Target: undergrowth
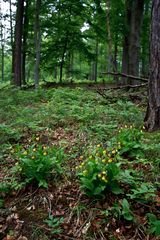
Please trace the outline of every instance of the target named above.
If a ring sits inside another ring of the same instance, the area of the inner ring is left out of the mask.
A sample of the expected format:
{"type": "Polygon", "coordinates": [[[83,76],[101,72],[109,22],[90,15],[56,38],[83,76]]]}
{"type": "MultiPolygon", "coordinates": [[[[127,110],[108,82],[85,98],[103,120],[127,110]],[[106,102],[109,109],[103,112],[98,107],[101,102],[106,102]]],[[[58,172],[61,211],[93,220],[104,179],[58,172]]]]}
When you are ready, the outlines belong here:
{"type": "MultiPolygon", "coordinates": [[[[112,92],[108,93],[109,100],[104,99],[95,92],[79,88],[73,89],[63,88],[45,90],[41,89],[38,92],[8,89],[0,91],[0,158],[1,162],[0,171],[0,211],[5,209],[7,204],[12,205],[12,197],[24,191],[33,202],[28,211],[35,210],[35,203],[32,197],[33,193],[38,201],[37,208],[41,207],[45,212],[45,218],[41,219],[41,224],[32,229],[33,238],[38,240],[38,234],[44,235],[44,239],[62,239],[65,234],[78,239],[100,239],[101,234],[108,239],[119,239],[124,236],[132,238],[134,231],[143,233],[143,239],[159,236],[160,222],[159,180],[160,160],[160,152],[159,133],[146,133],[143,127],[143,121],[145,110],[142,104],[138,106],[126,98],[121,99],[116,98],[112,101],[112,92]],[[28,194],[27,189],[37,188],[45,192],[43,197],[36,196],[36,192],[28,194]],[[71,230],[71,224],[75,229],[71,230]],[[46,220],[47,213],[49,217],[46,220]]],[[[14,235],[15,230],[8,226],[2,235],[3,238],[12,230],[14,235]]],[[[28,234],[32,230],[28,229],[28,234]]]]}

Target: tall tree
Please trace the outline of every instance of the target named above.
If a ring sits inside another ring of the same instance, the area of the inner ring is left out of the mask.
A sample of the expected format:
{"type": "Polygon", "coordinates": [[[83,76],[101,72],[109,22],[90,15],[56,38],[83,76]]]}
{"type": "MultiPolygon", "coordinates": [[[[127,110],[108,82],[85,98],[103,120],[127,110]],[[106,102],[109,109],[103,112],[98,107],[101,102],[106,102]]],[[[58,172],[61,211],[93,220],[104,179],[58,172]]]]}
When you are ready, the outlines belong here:
{"type": "Polygon", "coordinates": [[[17,5],[16,16],[15,33],[14,50],[14,59],[13,57],[14,65],[14,77],[13,84],[17,86],[21,86],[21,81],[22,77],[21,74],[22,66],[21,62],[22,50],[22,39],[23,27],[23,23],[24,5],[24,0],[18,0],[17,5]]]}
{"type": "Polygon", "coordinates": [[[28,33],[29,29],[29,5],[31,4],[31,0],[26,0],[26,4],[24,10],[24,20],[23,35],[22,51],[23,56],[22,54],[22,80],[23,84],[26,84],[26,64],[27,48],[28,33]]]}
{"type": "Polygon", "coordinates": [[[150,131],[152,131],[160,129],[160,1],[158,0],[153,0],[152,3],[152,13],[151,34],[150,55],[150,67],[149,88],[149,92],[148,107],[145,119],[145,124],[146,128],[150,131]]]}
{"type": "Polygon", "coordinates": [[[40,23],[40,14],[41,4],[41,0],[36,0],[36,6],[35,11],[36,9],[35,18],[35,49],[36,53],[34,75],[35,89],[37,89],[39,85],[39,73],[40,57],[41,42],[41,38],[40,23]]]}
{"type": "MultiPolygon", "coordinates": [[[[122,68],[122,72],[131,75],[138,76],[139,74],[139,63],[140,43],[140,36],[142,23],[143,17],[144,4],[144,0],[126,0],[126,17],[125,28],[123,50],[122,68]]],[[[133,82],[129,82],[130,84],[133,82]]]]}
{"type": "Polygon", "coordinates": [[[1,79],[2,83],[4,80],[4,30],[3,21],[2,23],[3,16],[1,6],[0,4],[0,36],[1,50],[1,79]]]}

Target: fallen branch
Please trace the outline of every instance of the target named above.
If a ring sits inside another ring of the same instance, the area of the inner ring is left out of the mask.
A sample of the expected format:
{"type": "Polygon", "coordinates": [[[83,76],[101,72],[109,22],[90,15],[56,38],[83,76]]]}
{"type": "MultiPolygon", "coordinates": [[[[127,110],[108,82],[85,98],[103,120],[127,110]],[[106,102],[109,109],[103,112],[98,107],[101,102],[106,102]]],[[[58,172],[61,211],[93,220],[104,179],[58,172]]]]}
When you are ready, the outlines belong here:
{"type": "MultiPolygon", "coordinates": [[[[107,88],[103,88],[103,90],[110,90],[125,89],[125,87],[128,91],[130,88],[136,88],[143,87],[148,85],[148,83],[143,83],[145,84],[131,85],[126,85],[118,86],[107,88]]],[[[102,89],[97,89],[97,91],[100,90],[102,89]]]]}
{"type": "Polygon", "coordinates": [[[137,88],[146,86],[149,84],[147,83],[143,83],[145,84],[133,85],[128,85],[118,86],[110,88],[97,89],[96,92],[104,98],[106,98],[107,100],[108,96],[104,93],[104,91],[111,90],[125,89],[125,87],[128,91],[130,88],[134,89],[132,88],[137,88]]]}
{"type": "Polygon", "coordinates": [[[146,82],[148,82],[148,79],[135,76],[131,75],[123,74],[125,73],[111,72],[104,72],[100,74],[106,75],[110,75],[119,76],[132,79],[141,81],[146,82]]]}

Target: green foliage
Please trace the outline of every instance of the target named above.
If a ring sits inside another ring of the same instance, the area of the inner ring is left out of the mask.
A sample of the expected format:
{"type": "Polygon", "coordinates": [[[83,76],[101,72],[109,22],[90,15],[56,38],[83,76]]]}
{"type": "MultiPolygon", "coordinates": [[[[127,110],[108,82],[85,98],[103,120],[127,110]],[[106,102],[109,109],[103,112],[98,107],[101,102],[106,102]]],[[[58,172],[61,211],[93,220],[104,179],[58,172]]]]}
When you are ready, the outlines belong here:
{"type": "Polygon", "coordinates": [[[121,202],[120,204],[116,202],[114,203],[112,207],[107,210],[101,212],[107,217],[112,216],[113,216],[120,219],[122,216],[125,220],[130,221],[134,221],[135,219],[135,217],[133,213],[130,208],[130,205],[127,199],[124,198],[121,202]]]}
{"type": "Polygon", "coordinates": [[[48,219],[44,220],[44,221],[51,229],[51,233],[54,234],[58,234],[62,233],[63,230],[61,229],[60,225],[64,222],[64,218],[63,217],[57,218],[59,217],[55,217],[51,215],[49,215],[48,219]]]}
{"type": "Polygon", "coordinates": [[[156,236],[160,236],[160,220],[158,220],[156,216],[154,214],[148,213],[147,215],[149,220],[148,225],[149,223],[149,233],[155,234],[156,236]]]}
{"type": "Polygon", "coordinates": [[[142,152],[143,146],[142,148],[142,143],[143,131],[138,129],[137,129],[131,125],[132,126],[128,126],[126,125],[120,129],[118,135],[116,136],[116,140],[117,140],[121,147],[120,152],[119,150],[119,155],[126,155],[129,157],[138,157],[143,156],[142,152]]]}
{"type": "MultiPolygon", "coordinates": [[[[36,146],[31,146],[26,149],[20,150],[22,151],[15,153],[16,157],[18,157],[18,161],[15,166],[13,170],[16,172],[21,172],[21,174],[25,179],[28,182],[35,180],[38,182],[39,186],[46,187],[48,186],[47,182],[48,176],[49,178],[52,174],[53,175],[55,179],[63,173],[62,167],[62,163],[64,159],[64,154],[62,149],[59,149],[55,147],[50,148],[45,146],[38,145],[36,146]]],[[[37,140],[39,140],[39,137],[37,137],[37,140]]]]}
{"type": "Polygon", "coordinates": [[[0,207],[1,209],[4,205],[4,200],[0,198],[0,207]]]}
{"type": "Polygon", "coordinates": [[[0,144],[1,144],[8,141],[13,142],[15,142],[19,140],[21,136],[21,135],[18,130],[13,129],[9,126],[4,124],[0,124],[0,136],[1,136],[0,140],[0,144]]]}
{"type": "Polygon", "coordinates": [[[122,214],[124,218],[125,219],[129,221],[132,221],[134,218],[132,211],[131,213],[129,202],[128,203],[127,199],[123,199],[122,202],[122,214]]]}
{"type": "Polygon", "coordinates": [[[113,150],[109,152],[99,145],[97,145],[97,147],[89,154],[88,154],[84,160],[77,169],[78,169],[78,174],[80,181],[81,186],[88,196],[103,196],[104,192],[104,190],[113,192],[113,193],[117,194],[122,193],[122,190],[119,188],[117,180],[118,177],[120,172],[120,168],[119,168],[117,163],[115,162],[116,150],[113,150]]]}
{"type": "Polygon", "coordinates": [[[143,182],[139,187],[138,184],[135,186],[135,189],[131,189],[131,193],[126,195],[133,199],[135,199],[141,201],[147,202],[149,201],[153,201],[153,200],[156,195],[156,190],[154,186],[153,185],[153,184],[147,182],[143,182]]]}
{"type": "Polygon", "coordinates": [[[6,182],[0,182],[0,193],[9,193],[10,189],[10,187],[8,183],[6,182]]]}

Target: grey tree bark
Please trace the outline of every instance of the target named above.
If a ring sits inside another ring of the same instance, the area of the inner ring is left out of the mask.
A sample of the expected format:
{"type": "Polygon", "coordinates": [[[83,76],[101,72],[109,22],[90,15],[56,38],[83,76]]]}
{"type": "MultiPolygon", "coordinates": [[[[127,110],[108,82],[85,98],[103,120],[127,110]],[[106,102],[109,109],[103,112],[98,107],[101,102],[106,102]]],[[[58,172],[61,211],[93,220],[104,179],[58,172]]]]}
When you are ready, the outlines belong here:
{"type": "Polygon", "coordinates": [[[37,0],[36,2],[35,15],[35,49],[36,53],[35,60],[34,79],[35,85],[35,89],[38,89],[39,85],[39,73],[40,57],[41,44],[41,40],[40,23],[40,14],[41,4],[41,0],[37,0]]]}
{"type": "Polygon", "coordinates": [[[22,78],[21,73],[22,63],[21,65],[22,47],[22,37],[23,23],[24,5],[24,0],[18,0],[17,4],[16,17],[15,33],[14,50],[14,55],[13,59],[14,63],[14,75],[13,84],[17,86],[21,86],[21,82],[22,78]]]}
{"type": "Polygon", "coordinates": [[[4,82],[4,38],[3,29],[3,25],[1,22],[1,33],[0,34],[1,38],[0,36],[1,48],[1,81],[4,82]]]}
{"type": "Polygon", "coordinates": [[[148,91],[149,91],[148,102],[148,106],[145,119],[145,126],[148,131],[152,131],[159,130],[160,128],[160,1],[158,0],[153,0],[152,3],[152,13],[151,34],[150,55],[150,73],[148,91]]]}
{"type": "MultiPolygon", "coordinates": [[[[123,47],[122,68],[122,73],[128,74],[130,75],[139,76],[139,62],[140,42],[140,36],[142,23],[143,17],[144,4],[144,0],[126,0],[125,4],[126,6],[126,18],[125,23],[126,27],[125,31],[123,47]]],[[[131,84],[134,83],[129,80],[131,79],[127,79],[127,84],[131,84]]],[[[122,79],[122,83],[126,83],[123,77],[122,79]]]]}

